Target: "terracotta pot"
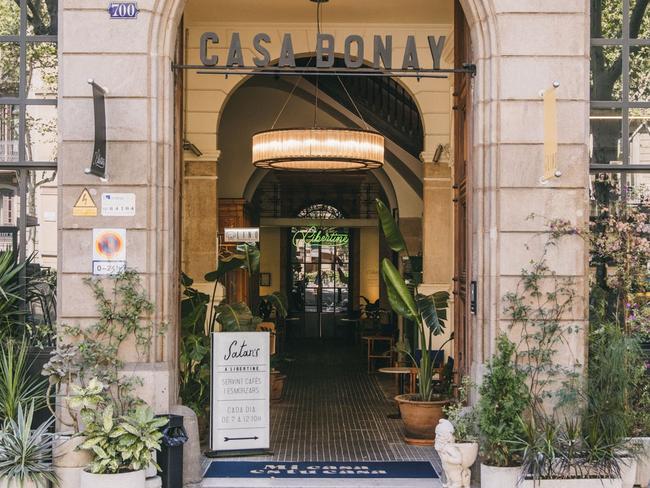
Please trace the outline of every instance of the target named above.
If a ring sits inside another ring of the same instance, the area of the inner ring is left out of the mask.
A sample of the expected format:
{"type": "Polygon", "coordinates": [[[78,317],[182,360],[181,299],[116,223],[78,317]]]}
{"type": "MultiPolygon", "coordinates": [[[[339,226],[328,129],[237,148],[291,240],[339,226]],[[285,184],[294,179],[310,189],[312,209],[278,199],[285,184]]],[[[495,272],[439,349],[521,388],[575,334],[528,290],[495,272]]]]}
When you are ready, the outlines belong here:
{"type": "Polygon", "coordinates": [[[143,470],[114,474],[95,474],[84,471],[81,472],[80,481],[80,488],[135,488],[145,488],[145,471],[143,470]]]}
{"type": "Polygon", "coordinates": [[[481,464],[480,468],[481,478],[481,488],[513,488],[517,486],[517,483],[521,474],[521,467],[498,467],[481,464]]]}
{"type": "Polygon", "coordinates": [[[57,467],[74,468],[85,467],[92,461],[92,455],[90,451],[76,448],[85,441],[85,436],[75,436],[60,434],[55,437],[53,447],[53,465],[57,467]]]}
{"type": "Polygon", "coordinates": [[[281,373],[278,371],[271,371],[271,395],[270,397],[272,401],[278,401],[282,398],[285,381],[287,377],[286,375],[281,373]]]}
{"type": "Polygon", "coordinates": [[[433,445],[435,437],[435,429],[440,419],[444,416],[443,411],[443,407],[449,403],[448,400],[432,401],[423,401],[417,400],[417,396],[412,394],[396,395],[395,400],[398,404],[402,420],[404,424],[405,440],[407,443],[419,445],[433,445]]]}

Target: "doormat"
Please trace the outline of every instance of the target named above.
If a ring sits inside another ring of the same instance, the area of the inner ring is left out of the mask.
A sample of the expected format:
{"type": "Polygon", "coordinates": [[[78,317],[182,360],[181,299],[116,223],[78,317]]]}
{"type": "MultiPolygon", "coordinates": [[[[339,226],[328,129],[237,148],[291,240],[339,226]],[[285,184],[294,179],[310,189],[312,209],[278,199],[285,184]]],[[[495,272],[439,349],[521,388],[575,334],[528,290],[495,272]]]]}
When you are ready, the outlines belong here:
{"type": "Polygon", "coordinates": [[[206,478],[346,478],[420,478],[434,479],[439,477],[436,471],[430,462],[261,462],[239,461],[212,461],[204,476],[206,478]]]}

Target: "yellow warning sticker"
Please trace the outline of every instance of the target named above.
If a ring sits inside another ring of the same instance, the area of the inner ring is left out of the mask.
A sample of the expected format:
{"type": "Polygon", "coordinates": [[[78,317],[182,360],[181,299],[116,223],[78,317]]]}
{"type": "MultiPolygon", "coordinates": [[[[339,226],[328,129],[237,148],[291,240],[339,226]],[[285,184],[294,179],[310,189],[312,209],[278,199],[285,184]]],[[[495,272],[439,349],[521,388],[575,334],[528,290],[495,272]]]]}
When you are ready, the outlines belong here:
{"type": "Polygon", "coordinates": [[[84,188],[77,200],[72,210],[73,216],[81,216],[92,217],[97,216],[97,207],[91,195],[87,188],[84,188]]]}

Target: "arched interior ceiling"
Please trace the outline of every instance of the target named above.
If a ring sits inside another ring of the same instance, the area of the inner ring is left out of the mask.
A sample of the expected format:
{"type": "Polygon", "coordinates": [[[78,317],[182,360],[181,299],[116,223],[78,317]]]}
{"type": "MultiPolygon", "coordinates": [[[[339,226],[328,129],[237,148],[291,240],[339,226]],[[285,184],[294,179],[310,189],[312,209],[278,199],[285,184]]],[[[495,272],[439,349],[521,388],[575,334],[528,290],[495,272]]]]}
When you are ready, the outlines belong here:
{"type": "MultiPolygon", "coordinates": [[[[253,133],[271,128],[286,102],[286,107],[275,124],[275,128],[311,126],[314,120],[314,99],[307,97],[294,95],[288,99],[285,80],[268,78],[253,78],[236,89],[226,104],[219,122],[217,146],[221,152],[219,163],[219,195],[224,198],[242,198],[255,171],[255,167],[251,163],[251,141],[253,133]]],[[[420,217],[422,212],[422,200],[421,193],[411,180],[416,177],[421,186],[421,167],[416,175],[406,167],[406,173],[399,173],[405,169],[388,149],[387,153],[388,163],[384,165],[384,169],[398,196],[398,205],[402,216],[420,217]]],[[[321,103],[317,113],[317,125],[324,127],[345,127],[352,126],[350,122],[329,110],[321,103]]],[[[301,85],[308,85],[306,81],[302,80],[301,85]]]]}
{"type": "MultiPolygon", "coordinates": [[[[357,23],[361,26],[368,23],[418,24],[426,23],[453,24],[453,2],[446,0],[408,0],[404,1],[386,0],[330,0],[322,6],[323,23],[357,23]]],[[[234,22],[256,22],[281,23],[292,22],[311,22],[315,20],[315,3],[308,0],[275,0],[263,2],[259,0],[189,0],[185,12],[186,18],[203,21],[234,22]]]]}

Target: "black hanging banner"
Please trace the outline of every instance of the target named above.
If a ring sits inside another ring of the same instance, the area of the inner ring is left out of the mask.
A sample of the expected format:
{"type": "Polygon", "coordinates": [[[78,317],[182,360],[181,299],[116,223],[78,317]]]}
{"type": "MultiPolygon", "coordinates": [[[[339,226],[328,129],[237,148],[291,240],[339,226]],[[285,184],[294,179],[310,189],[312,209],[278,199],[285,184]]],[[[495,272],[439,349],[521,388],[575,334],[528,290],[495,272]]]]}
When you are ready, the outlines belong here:
{"type": "Polygon", "coordinates": [[[105,98],[106,90],[97,84],[92,80],[87,80],[92,86],[93,94],[94,116],[95,134],[93,154],[90,168],[86,170],[86,173],[92,174],[102,178],[106,178],[106,127],[105,104],[105,98]]]}

